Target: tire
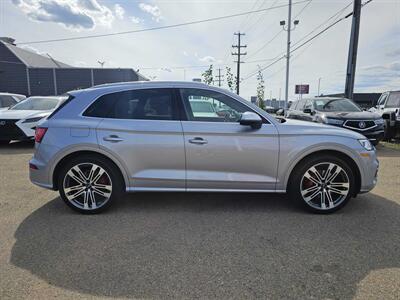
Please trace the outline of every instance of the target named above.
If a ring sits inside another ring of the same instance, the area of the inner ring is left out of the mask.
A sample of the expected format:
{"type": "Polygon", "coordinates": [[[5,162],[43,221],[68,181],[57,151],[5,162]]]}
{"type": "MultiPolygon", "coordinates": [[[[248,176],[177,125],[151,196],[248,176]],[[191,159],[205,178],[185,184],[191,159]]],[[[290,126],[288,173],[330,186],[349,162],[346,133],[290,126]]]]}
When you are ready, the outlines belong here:
{"type": "Polygon", "coordinates": [[[8,140],[1,140],[0,142],[0,146],[4,146],[9,144],[10,141],[8,140]]]}
{"type": "Polygon", "coordinates": [[[99,213],[109,208],[114,201],[123,193],[123,180],[115,165],[108,160],[98,156],[88,155],[83,155],[69,160],[62,166],[58,179],[59,192],[62,199],[68,206],[74,210],[84,214],[94,214],[99,213]]]}
{"type": "Polygon", "coordinates": [[[354,194],[355,188],[355,179],[353,171],[346,161],[331,155],[325,154],[307,158],[299,163],[291,174],[288,185],[288,193],[290,198],[309,211],[320,214],[327,214],[332,213],[340,209],[346,205],[354,194]],[[319,173],[315,174],[315,169],[319,173]]]}

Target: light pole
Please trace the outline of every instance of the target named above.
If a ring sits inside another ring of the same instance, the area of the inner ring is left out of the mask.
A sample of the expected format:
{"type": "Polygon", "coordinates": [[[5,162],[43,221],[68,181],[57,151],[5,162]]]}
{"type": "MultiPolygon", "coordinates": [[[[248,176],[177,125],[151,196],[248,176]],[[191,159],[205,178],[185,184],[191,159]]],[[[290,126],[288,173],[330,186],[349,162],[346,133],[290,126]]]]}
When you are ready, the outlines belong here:
{"type": "Polygon", "coordinates": [[[321,79],[321,76],[318,80],[318,92],[317,96],[320,96],[320,86],[322,77],[321,79]]]}
{"type": "Polygon", "coordinates": [[[286,22],[284,20],[279,22],[281,23],[280,24],[287,33],[287,38],[286,69],[286,77],[285,98],[285,109],[287,109],[288,103],[289,83],[289,75],[290,55],[290,46],[291,42],[290,35],[291,31],[295,29],[295,27],[299,24],[299,20],[295,20],[293,23],[294,25],[292,28],[291,21],[291,16],[292,0],[289,0],[288,13],[288,17],[287,26],[285,26],[286,22]]]}

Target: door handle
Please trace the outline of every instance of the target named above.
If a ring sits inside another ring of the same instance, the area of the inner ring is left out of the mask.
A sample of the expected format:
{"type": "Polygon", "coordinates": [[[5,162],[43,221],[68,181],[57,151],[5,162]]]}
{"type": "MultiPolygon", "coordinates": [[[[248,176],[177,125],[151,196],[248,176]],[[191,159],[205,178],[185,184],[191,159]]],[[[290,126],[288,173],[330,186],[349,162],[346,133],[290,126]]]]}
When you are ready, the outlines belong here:
{"type": "Polygon", "coordinates": [[[207,141],[200,137],[196,137],[192,139],[189,139],[189,143],[201,145],[209,143],[207,141]]]}
{"type": "Polygon", "coordinates": [[[109,135],[111,136],[104,137],[103,140],[106,141],[110,142],[115,143],[123,141],[124,140],[116,135],[109,135]]]}

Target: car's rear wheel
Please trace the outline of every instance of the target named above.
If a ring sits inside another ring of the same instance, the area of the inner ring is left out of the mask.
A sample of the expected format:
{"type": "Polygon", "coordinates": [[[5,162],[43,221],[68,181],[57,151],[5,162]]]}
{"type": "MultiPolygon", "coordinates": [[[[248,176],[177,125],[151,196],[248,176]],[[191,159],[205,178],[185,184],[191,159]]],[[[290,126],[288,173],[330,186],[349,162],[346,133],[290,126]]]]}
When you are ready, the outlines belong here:
{"type": "Polygon", "coordinates": [[[74,210],[87,214],[93,214],[98,213],[108,208],[112,203],[120,194],[122,190],[122,181],[114,165],[107,160],[95,157],[83,156],[81,157],[72,159],[63,166],[58,179],[58,185],[60,194],[65,203],[74,210]]]}
{"type": "Polygon", "coordinates": [[[294,199],[304,207],[312,212],[324,214],[336,211],[346,205],[352,196],[354,195],[355,183],[354,173],[349,165],[346,161],[336,157],[328,155],[320,155],[303,161],[294,171],[291,177],[288,188],[290,197],[294,199]]]}

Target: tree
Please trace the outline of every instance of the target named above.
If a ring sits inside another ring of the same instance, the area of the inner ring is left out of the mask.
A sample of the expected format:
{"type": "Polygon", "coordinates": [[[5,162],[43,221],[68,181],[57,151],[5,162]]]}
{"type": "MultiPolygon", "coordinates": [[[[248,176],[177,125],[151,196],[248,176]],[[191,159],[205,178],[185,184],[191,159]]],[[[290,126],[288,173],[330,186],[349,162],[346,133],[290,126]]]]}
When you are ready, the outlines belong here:
{"type": "Polygon", "coordinates": [[[213,76],[213,65],[211,64],[208,69],[201,74],[203,78],[204,83],[207,83],[205,84],[211,85],[213,82],[214,81],[213,76]]]}
{"type": "Polygon", "coordinates": [[[264,98],[265,90],[265,83],[261,69],[258,70],[257,79],[258,82],[257,87],[257,99],[258,105],[261,109],[265,110],[264,98]]]}
{"type": "Polygon", "coordinates": [[[229,89],[232,93],[234,91],[235,81],[233,74],[230,67],[226,67],[226,81],[229,89]]]}

